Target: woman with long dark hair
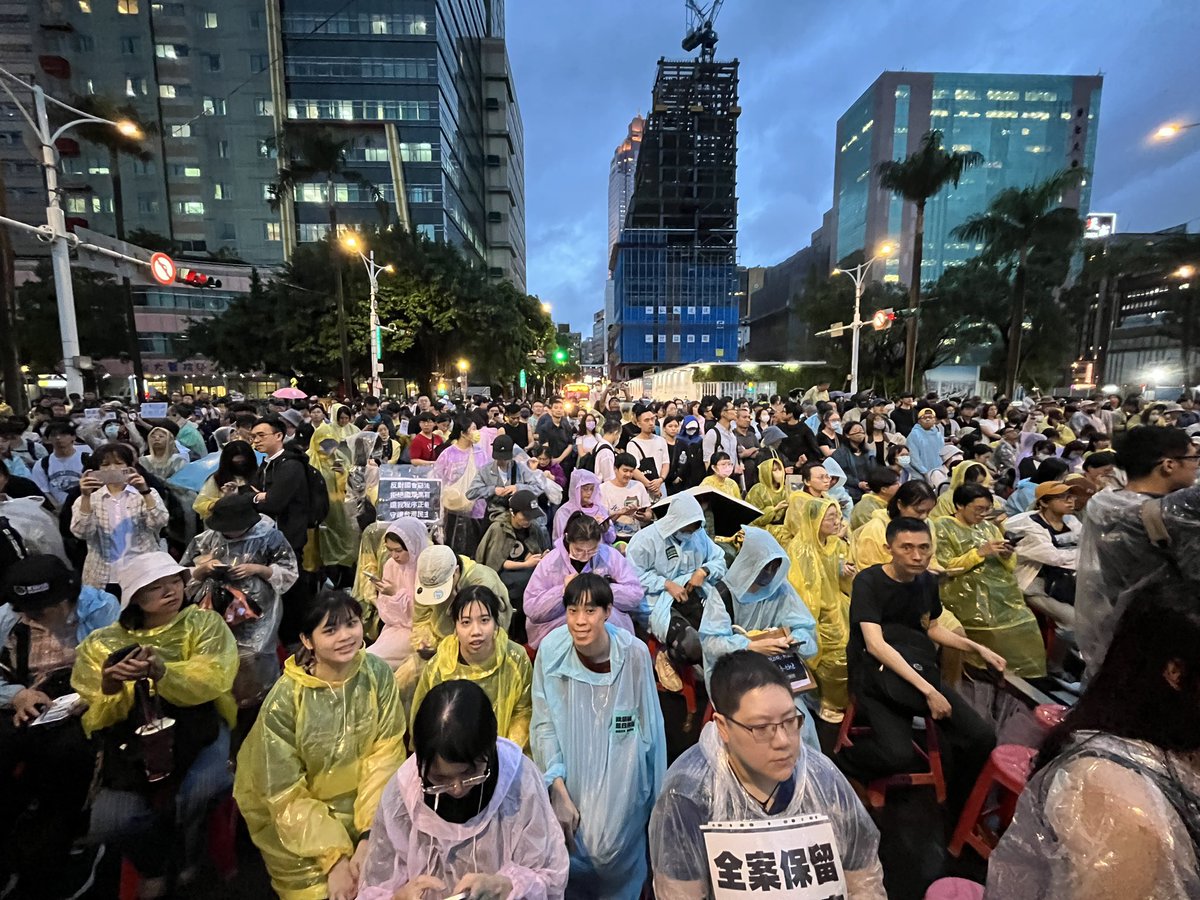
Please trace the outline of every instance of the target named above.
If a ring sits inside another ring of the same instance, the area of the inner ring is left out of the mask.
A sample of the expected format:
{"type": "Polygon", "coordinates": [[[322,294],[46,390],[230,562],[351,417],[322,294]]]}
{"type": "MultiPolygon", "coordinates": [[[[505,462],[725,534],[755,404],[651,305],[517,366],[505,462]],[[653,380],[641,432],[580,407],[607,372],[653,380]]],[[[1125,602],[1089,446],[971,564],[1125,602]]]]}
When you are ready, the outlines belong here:
{"type": "Polygon", "coordinates": [[[1200,611],[1192,591],[1180,584],[1158,582],[1141,586],[1121,619],[1102,666],[1080,700],[1042,745],[1030,780],[1020,798],[1013,823],[990,856],[987,898],[1034,900],[1106,900],[1110,898],[1200,898],[1200,782],[1200,611]]]}
{"type": "Polygon", "coordinates": [[[202,519],[207,519],[215,502],[223,496],[253,489],[249,487],[258,465],[257,455],[249,443],[241,440],[233,440],[224,445],[221,450],[217,469],[206,479],[193,504],[193,509],[202,519]]]}

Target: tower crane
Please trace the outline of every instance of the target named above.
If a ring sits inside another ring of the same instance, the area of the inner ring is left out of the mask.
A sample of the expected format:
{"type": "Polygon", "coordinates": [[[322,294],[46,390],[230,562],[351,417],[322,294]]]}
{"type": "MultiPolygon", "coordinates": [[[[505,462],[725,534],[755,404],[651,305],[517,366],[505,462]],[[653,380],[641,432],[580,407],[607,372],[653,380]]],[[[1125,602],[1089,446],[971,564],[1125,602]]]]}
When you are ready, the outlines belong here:
{"type": "Polygon", "coordinates": [[[714,23],[725,0],[709,0],[709,2],[698,2],[698,0],[685,0],[687,19],[687,32],[681,44],[682,48],[689,53],[699,48],[701,61],[711,62],[714,58],[718,35],[714,28],[714,23]]]}

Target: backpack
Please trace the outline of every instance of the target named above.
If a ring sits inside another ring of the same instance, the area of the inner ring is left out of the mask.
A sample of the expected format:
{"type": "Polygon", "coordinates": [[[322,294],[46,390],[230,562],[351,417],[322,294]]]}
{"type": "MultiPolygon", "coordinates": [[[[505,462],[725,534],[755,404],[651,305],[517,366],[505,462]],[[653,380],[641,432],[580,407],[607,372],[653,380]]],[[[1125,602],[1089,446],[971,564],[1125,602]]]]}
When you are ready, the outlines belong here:
{"type": "Polygon", "coordinates": [[[331,508],[327,485],[321,473],[306,460],[303,460],[305,470],[308,493],[308,524],[311,529],[320,525],[328,516],[331,508]]]}
{"type": "Polygon", "coordinates": [[[14,563],[27,557],[29,553],[24,541],[20,534],[7,517],[0,516],[0,574],[6,573],[14,563]]]}
{"type": "Polygon", "coordinates": [[[590,453],[580,458],[574,468],[595,473],[596,458],[602,450],[607,449],[613,454],[615,459],[616,450],[608,443],[599,445],[590,453]]]}

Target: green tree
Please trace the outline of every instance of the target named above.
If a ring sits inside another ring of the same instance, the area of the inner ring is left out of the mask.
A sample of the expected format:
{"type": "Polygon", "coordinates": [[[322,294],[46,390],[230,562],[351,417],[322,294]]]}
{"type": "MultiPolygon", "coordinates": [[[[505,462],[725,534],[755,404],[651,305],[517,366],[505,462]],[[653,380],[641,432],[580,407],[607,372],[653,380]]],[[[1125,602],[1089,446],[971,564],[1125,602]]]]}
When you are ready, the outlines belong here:
{"type": "MultiPolygon", "coordinates": [[[[72,272],[81,354],[97,358],[119,356],[127,352],[129,336],[125,326],[125,297],[121,285],[107,274],[77,267],[72,272]]],[[[25,283],[18,290],[16,329],[20,358],[36,371],[55,371],[62,357],[58,321],[58,307],[50,261],[44,260],[37,265],[36,279],[25,283]]]]}
{"type": "Polygon", "coordinates": [[[1031,255],[1037,251],[1063,258],[1067,257],[1082,234],[1083,226],[1078,210],[1061,206],[1063,193],[1079,184],[1086,171],[1081,169],[1061,171],[1041,182],[1021,188],[1008,188],[996,195],[983,213],[974,214],[951,232],[959,240],[983,244],[983,259],[1012,268],[1012,295],[1007,333],[1007,358],[1003,387],[1004,392],[1011,397],[1018,382],[1021,359],[1022,333],[1025,327],[1027,279],[1031,255]]]}
{"type": "Polygon", "coordinates": [[[914,378],[921,290],[925,209],[927,201],[949,184],[957,188],[964,170],[981,164],[985,158],[978,151],[948,152],[943,147],[941,130],[931,130],[922,137],[919,149],[902,160],[884,161],[875,168],[879,186],[913,204],[915,209],[915,221],[908,305],[911,315],[906,324],[905,389],[911,390],[914,378]]]}

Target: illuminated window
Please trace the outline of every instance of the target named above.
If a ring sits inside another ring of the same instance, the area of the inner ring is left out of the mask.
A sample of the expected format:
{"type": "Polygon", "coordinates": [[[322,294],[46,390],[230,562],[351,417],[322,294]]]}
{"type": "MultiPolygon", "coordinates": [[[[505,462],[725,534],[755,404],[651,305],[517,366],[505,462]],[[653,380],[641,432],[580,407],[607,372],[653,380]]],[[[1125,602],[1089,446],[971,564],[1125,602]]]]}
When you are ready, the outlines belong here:
{"type": "Polygon", "coordinates": [[[990,89],[985,93],[988,100],[1015,101],[1020,99],[1020,92],[1013,90],[996,90],[990,89]]]}
{"type": "Polygon", "coordinates": [[[147,95],[147,86],[146,79],[142,77],[131,76],[127,76],[126,81],[126,95],[130,97],[143,96],[147,95]]]}
{"type": "Polygon", "coordinates": [[[1024,97],[1025,101],[1043,101],[1050,102],[1057,101],[1057,93],[1052,91],[1026,91],[1024,97]]]}
{"type": "Polygon", "coordinates": [[[176,212],[181,215],[190,216],[201,216],[205,214],[205,204],[201,201],[180,201],[175,204],[176,212]]]}
{"type": "Polygon", "coordinates": [[[83,197],[69,197],[67,200],[67,212],[75,214],[85,214],[88,210],[88,199],[83,197]]]}
{"type": "Polygon", "coordinates": [[[255,103],[256,114],[260,116],[274,116],[274,109],[273,100],[262,98],[256,98],[255,103]]]}
{"type": "Polygon", "coordinates": [[[649,334],[645,336],[645,342],[648,343],[653,343],[654,341],[654,335],[649,334]]]}
{"type": "Polygon", "coordinates": [[[170,133],[171,137],[180,138],[187,138],[192,137],[192,129],[190,123],[182,123],[184,124],[172,125],[170,127],[170,133]]]}
{"type": "Polygon", "coordinates": [[[202,102],[202,107],[204,115],[225,115],[227,108],[225,99],[210,97],[205,97],[202,102]]]}
{"type": "Polygon", "coordinates": [[[973,149],[971,144],[952,144],[952,151],[958,153],[962,153],[969,152],[973,149]]]}
{"type": "Polygon", "coordinates": [[[159,97],[163,99],[174,99],[177,95],[175,85],[161,84],[163,85],[159,85],[159,97]]]}
{"type": "Polygon", "coordinates": [[[977,93],[975,91],[967,89],[956,89],[954,92],[954,100],[974,100],[978,99],[977,93]]]}
{"type": "Polygon", "coordinates": [[[137,15],[139,11],[139,0],[117,0],[117,13],[123,15],[137,15]]]}
{"type": "Polygon", "coordinates": [[[218,26],[218,15],[214,12],[204,12],[203,17],[204,29],[216,29],[218,26]]]}
{"type": "Polygon", "coordinates": [[[78,0],[78,6],[81,13],[88,14],[92,13],[92,9],[90,0],[78,0]]]}
{"type": "Polygon", "coordinates": [[[229,185],[224,183],[214,183],[214,200],[228,200],[232,199],[229,185]]]}
{"type": "Polygon", "coordinates": [[[264,236],[266,241],[281,241],[282,236],[281,231],[281,224],[277,222],[268,222],[264,224],[264,236]]]}
{"type": "Polygon", "coordinates": [[[949,111],[945,109],[930,109],[930,118],[943,117],[949,117],[949,111]]]}
{"type": "Polygon", "coordinates": [[[177,59],[189,57],[189,49],[188,45],[160,43],[155,45],[155,53],[158,58],[167,59],[177,59]]]}
{"type": "Polygon", "coordinates": [[[946,99],[949,95],[947,89],[936,89],[932,91],[932,99],[946,99]]]}
{"type": "Polygon", "coordinates": [[[985,112],[985,118],[996,118],[1013,119],[1018,118],[1018,113],[1014,110],[989,110],[985,112]]]}

